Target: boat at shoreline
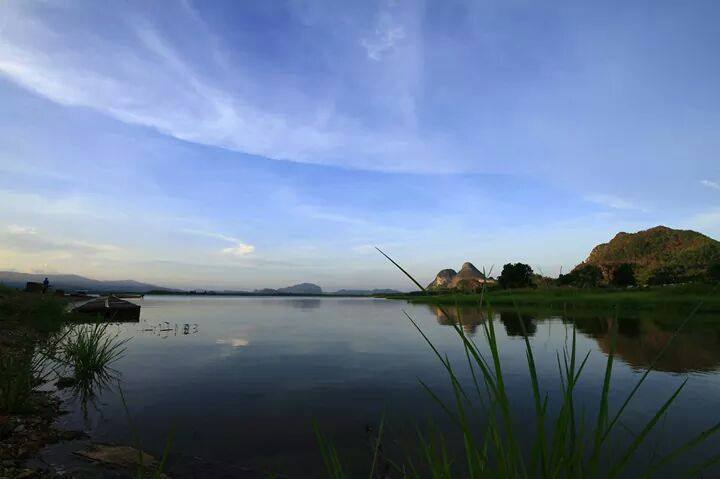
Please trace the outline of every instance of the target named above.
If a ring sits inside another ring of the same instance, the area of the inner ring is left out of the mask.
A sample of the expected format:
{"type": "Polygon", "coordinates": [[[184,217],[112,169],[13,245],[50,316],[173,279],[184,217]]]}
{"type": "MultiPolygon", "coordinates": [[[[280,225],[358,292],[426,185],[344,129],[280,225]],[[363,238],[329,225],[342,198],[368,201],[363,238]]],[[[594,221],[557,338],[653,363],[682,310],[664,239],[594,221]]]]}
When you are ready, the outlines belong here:
{"type": "Polygon", "coordinates": [[[139,319],[141,306],[114,295],[109,295],[91,299],[72,308],[72,312],[87,314],[100,314],[105,320],[113,322],[139,322],[139,319]]]}

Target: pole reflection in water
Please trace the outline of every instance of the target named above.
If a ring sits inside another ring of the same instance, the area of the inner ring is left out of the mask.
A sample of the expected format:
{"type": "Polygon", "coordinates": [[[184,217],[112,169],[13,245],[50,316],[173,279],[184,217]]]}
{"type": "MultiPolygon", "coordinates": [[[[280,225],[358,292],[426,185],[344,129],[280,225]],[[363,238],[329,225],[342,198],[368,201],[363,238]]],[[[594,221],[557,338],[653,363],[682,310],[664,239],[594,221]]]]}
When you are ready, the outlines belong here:
{"type": "Polygon", "coordinates": [[[173,336],[185,336],[197,334],[199,331],[198,323],[172,323],[165,321],[154,324],[143,320],[143,325],[137,331],[138,335],[143,336],[157,336],[163,339],[173,336]]]}

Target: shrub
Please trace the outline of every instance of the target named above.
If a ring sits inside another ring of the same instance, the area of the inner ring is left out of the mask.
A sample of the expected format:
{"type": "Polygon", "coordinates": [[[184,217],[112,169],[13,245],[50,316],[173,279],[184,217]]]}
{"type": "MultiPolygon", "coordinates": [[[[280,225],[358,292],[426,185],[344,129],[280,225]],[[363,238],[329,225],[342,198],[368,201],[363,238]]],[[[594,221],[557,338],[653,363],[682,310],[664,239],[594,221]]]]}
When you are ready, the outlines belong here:
{"type": "Polygon", "coordinates": [[[707,271],[707,276],[710,281],[714,283],[716,282],[720,282],[720,263],[715,263],[710,266],[707,271]]]}
{"type": "Polygon", "coordinates": [[[598,266],[591,264],[582,264],[569,273],[564,275],[560,275],[558,282],[559,285],[566,285],[584,288],[591,287],[596,287],[602,283],[603,279],[603,275],[602,271],[598,266]]]}
{"type": "Polygon", "coordinates": [[[633,286],[637,284],[633,265],[629,263],[622,263],[613,269],[610,275],[610,284],[614,286],[621,287],[633,286]]]}
{"type": "Polygon", "coordinates": [[[684,268],[680,267],[665,266],[663,267],[658,267],[650,272],[647,281],[648,285],[655,285],[674,284],[684,282],[686,278],[684,268]]]}

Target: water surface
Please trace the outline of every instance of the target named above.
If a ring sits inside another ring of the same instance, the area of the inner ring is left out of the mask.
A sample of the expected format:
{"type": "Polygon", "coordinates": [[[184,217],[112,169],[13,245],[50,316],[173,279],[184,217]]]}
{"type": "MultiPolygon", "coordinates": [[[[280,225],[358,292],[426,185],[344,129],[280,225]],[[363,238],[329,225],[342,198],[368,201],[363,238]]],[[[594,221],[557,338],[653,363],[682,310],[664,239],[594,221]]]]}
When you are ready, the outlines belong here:
{"type": "MultiPolygon", "coordinates": [[[[405,316],[403,308],[458,367],[459,376],[467,378],[462,349],[449,319],[433,307],[372,298],[290,298],[167,296],[146,296],[142,301],[141,322],[113,326],[122,338],[132,337],[126,355],[115,364],[133,423],[137,424],[144,448],[159,456],[174,428],[173,460],[177,467],[200,459],[209,466],[208,477],[247,468],[283,473],[290,477],[319,477],[320,458],[312,430],[313,420],[334,439],[351,468],[367,465],[369,440],[383,412],[388,419],[388,436],[401,443],[411,438],[416,427],[432,416],[442,428],[447,422],[433,400],[419,387],[418,378],[443,397],[448,397],[449,385],[443,368],[405,316]]],[[[720,420],[720,321],[701,316],[674,342],[629,409],[620,434],[631,437],[685,378],[690,378],[686,388],[653,437],[652,445],[661,451],[720,420]]],[[[522,332],[530,333],[543,389],[553,396],[559,385],[556,353],[568,344],[576,325],[579,353],[592,352],[577,391],[579,406],[594,410],[602,382],[613,314],[586,312],[569,315],[497,313],[494,318],[508,387],[518,420],[532,427],[532,406],[522,332]]],[[[610,400],[617,404],[670,337],[677,324],[672,314],[646,313],[618,318],[617,360],[610,400]]],[[[133,444],[131,428],[116,386],[102,391],[95,404],[84,409],[75,400],[72,413],[62,419],[63,426],[87,429],[94,441],[133,444]]],[[[479,326],[486,316],[475,307],[461,310],[466,331],[482,344],[479,326]]],[[[693,457],[694,461],[720,449],[710,441],[693,457]]],[[[637,470],[648,458],[649,450],[644,450],[633,467],[637,470]]]]}

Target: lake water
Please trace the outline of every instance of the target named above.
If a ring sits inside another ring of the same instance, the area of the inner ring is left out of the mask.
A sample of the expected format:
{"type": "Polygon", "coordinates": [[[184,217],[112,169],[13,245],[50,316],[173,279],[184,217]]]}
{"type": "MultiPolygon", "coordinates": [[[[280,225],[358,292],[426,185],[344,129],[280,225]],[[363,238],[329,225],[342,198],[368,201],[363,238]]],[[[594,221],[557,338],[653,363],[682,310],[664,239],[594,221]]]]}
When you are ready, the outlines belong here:
{"type": "MultiPolygon", "coordinates": [[[[419,378],[442,397],[449,397],[449,383],[442,367],[402,311],[406,310],[443,353],[457,364],[460,377],[467,379],[461,343],[449,322],[436,308],[389,300],[362,298],[296,298],[147,296],[137,302],[142,305],[141,322],[110,326],[123,338],[131,338],[125,356],[114,364],[129,410],[145,449],[160,457],[173,428],[173,469],[194,470],[197,477],[242,477],[246,470],[278,472],[290,477],[321,477],[321,460],[312,429],[313,420],[333,439],[352,470],[362,470],[370,461],[368,442],[384,412],[388,424],[385,437],[389,444],[403,444],[432,416],[442,429],[447,422],[441,411],[419,384],[419,378]]],[[[686,377],[690,381],[629,472],[648,462],[651,449],[665,450],[720,420],[720,322],[702,314],[680,335],[631,404],[618,434],[629,439],[686,377]]],[[[553,396],[559,385],[556,353],[569,344],[574,323],[577,327],[578,354],[592,353],[577,389],[578,405],[592,414],[599,396],[609,342],[607,330],[611,315],[589,313],[557,315],[535,313],[522,317],[535,353],[542,388],[553,396]]],[[[671,335],[674,325],[670,314],[647,313],[620,318],[611,402],[617,405],[671,335]]],[[[494,317],[509,392],[519,425],[532,431],[532,396],[529,386],[522,329],[515,313],[501,313],[494,317]]],[[[130,426],[116,385],[101,392],[95,404],[85,408],[70,398],[72,412],[61,419],[61,426],[85,429],[94,441],[134,444],[130,426]]],[[[463,311],[467,331],[482,345],[484,336],[478,326],[485,318],[476,308],[463,311]]],[[[720,440],[711,440],[690,457],[693,463],[720,450],[720,440]]],[[[60,445],[46,451],[47,461],[52,461],[60,445]]],[[[664,477],[673,477],[673,468],[667,468],[664,477]]]]}

